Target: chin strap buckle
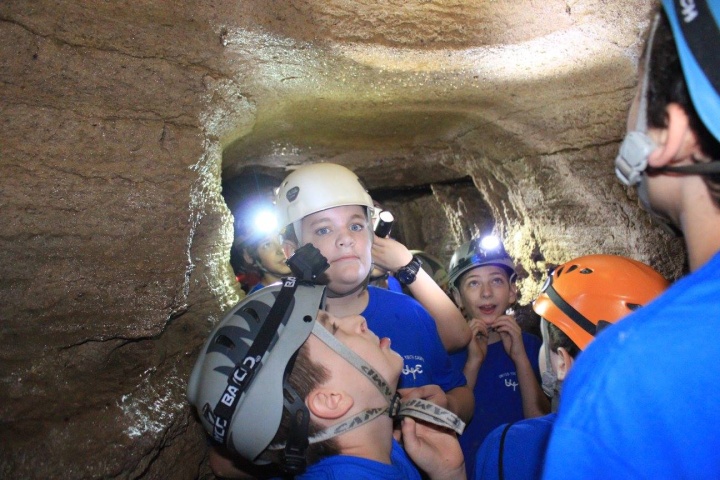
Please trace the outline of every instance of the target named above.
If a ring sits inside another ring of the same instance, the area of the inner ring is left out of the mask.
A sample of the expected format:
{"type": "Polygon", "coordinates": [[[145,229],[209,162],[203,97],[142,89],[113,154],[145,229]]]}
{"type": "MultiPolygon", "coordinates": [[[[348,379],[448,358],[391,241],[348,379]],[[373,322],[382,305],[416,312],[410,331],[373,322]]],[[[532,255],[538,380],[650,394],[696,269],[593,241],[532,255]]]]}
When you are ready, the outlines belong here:
{"type": "Polygon", "coordinates": [[[402,404],[401,403],[401,398],[400,394],[396,392],[392,398],[388,409],[388,413],[391,418],[398,418],[402,404]]]}

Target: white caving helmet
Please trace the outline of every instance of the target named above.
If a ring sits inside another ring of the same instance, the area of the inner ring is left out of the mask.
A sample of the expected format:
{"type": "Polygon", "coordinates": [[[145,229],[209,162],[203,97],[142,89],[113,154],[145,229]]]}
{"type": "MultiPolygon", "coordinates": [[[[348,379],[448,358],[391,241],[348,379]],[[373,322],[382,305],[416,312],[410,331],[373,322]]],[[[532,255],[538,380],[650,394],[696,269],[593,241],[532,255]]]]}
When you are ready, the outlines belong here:
{"type": "Polygon", "coordinates": [[[288,175],[279,186],[275,198],[275,204],[277,211],[278,225],[282,235],[288,226],[293,225],[298,241],[302,243],[300,236],[300,220],[309,215],[324,210],[340,206],[357,205],[366,207],[368,214],[374,209],[373,200],[355,173],[341,165],[329,163],[317,163],[302,166],[288,175]]]}

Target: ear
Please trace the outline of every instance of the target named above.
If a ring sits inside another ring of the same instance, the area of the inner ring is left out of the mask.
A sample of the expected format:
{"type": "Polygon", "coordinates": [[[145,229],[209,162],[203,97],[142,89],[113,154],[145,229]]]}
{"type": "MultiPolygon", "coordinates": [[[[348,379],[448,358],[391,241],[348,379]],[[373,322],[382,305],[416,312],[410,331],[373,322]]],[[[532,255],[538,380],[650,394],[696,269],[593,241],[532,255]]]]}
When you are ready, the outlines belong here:
{"type": "Polygon", "coordinates": [[[574,363],[574,359],[568,352],[564,347],[559,347],[557,351],[556,362],[556,371],[558,380],[564,380],[572,367],[574,363]]]}
{"type": "Polygon", "coordinates": [[[686,159],[699,150],[699,146],[695,132],[690,128],[688,115],[682,107],[676,103],[671,103],[666,106],[667,124],[667,128],[660,130],[655,139],[660,146],[648,156],[648,164],[652,167],[661,167],[676,163],[686,159]]]}
{"type": "Polygon", "coordinates": [[[284,239],[282,243],[282,247],[285,257],[288,259],[294,254],[298,247],[295,243],[289,240],[284,239]]]}
{"type": "Polygon", "coordinates": [[[463,306],[462,298],[458,290],[458,289],[453,287],[451,290],[454,299],[457,306],[462,310],[463,306]]]}
{"type": "Polygon", "coordinates": [[[249,265],[253,265],[256,263],[255,262],[254,258],[250,255],[246,249],[243,249],[242,252],[243,258],[245,262],[249,265]]]}
{"type": "Polygon", "coordinates": [[[509,303],[512,304],[516,303],[517,297],[517,286],[515,282],[512,282],[509,284],[510,288],[509,303]]]}
{"type": "Polygon", "coordinates": [[[306,403],[311,413],[321,419],[333,420],[343,417],[352,407],[354,403],[353,399],[347,392],[323,388],[316,388],[306,397],[306,403]]]}

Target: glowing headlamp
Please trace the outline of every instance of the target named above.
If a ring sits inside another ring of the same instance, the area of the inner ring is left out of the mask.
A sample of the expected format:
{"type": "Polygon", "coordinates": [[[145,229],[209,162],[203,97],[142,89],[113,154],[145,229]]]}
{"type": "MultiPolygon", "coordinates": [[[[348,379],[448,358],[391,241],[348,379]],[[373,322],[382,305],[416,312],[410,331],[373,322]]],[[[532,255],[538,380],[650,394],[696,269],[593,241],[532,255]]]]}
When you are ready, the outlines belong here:
{"type": "Polygon", "coordinates": [[[475,245],[474,249],[477,256],[482,259],[489,259],[506,258],[508,255],[502,243],[496,235],[488,235],[481,238],[475,245]]]}
{"type": "Polygon", "coordinates": [[[275,213],[269,210],[260,210],[254,217],[253,221],[253,225],[254,231],[258,234],[269,234],[277,230],[278,223],[275,213]]]}

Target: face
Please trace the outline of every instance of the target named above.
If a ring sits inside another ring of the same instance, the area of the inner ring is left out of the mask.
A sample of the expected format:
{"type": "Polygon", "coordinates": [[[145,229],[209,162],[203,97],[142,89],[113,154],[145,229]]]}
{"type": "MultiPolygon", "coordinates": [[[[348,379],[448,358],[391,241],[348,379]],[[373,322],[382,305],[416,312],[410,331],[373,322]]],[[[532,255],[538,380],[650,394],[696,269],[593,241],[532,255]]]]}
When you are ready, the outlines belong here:
{"type": "Polygon", "coordinates": [[[467,316],[478,319],[487,323],[493,321],[499,316],[504,314],[506,309],[516,301],[516,286],[510,283],[507,272],[501,267],[493,265],[487,265],[474,268],[462,276],[458,290],[455,296],[456,300],[465,310],[467,316]]]}
{"type": "Polygon", "coordinates": [[[341,206],[314,213],[303,218],[302,223],[302,237],[303,241],[314,245],[328,261],[330,266],[326,272],[329,280],[328,288],[338,293],[350,292],[364,282],[370,272],[371,264],[371,255],[372,239],[364,207],[358,206],[341,206]]]}
{"type": "Polygon", "coordinates": [[[283,252],[281,244],[276,237],[269,237],[259,244],[256,252],[259,260],[263,268],[272,274],[279,277],[291,273],[290,269],[285,262],[286,259],[283,252]]]}
{"type": "MultiPolygon", "coordinates": [[[[391,349],[390,338],[380,338],[369,329],[365,319],[358,315],[339,318],[321,310],[317,320],[342,343],[363,359],[393,387],[397,384],[404,364],[403,358],[391,349]]],[[[356,368],[346,361],[338,361],[338,354],[323,344],[324,348],[315,348],[317,343],[322,342],[311,335],[312,340],[311,347],[314,360],[322,363],[333,372],[333,381],[348,382],[349,388],[354,384],[364,389],[370,388],[377,391],[370,381],[363,382],[358,380],[358,376],[365,378],[356,368]]]]}

